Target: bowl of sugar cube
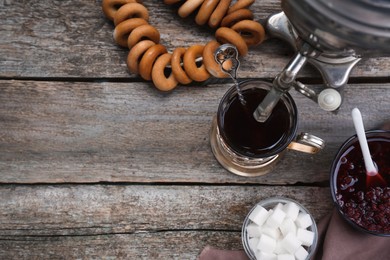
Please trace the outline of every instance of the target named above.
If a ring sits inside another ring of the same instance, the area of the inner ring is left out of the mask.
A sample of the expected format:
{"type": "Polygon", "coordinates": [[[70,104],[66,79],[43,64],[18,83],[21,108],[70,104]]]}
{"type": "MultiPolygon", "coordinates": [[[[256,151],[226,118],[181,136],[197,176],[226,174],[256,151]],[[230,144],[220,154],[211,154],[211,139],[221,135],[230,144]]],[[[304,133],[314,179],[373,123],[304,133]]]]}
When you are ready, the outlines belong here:
{"type": "Polygon", "coordinates": [[[317,244],[318,236],[318,230],[314,219],[307,209],[294,200],[282,197],[272,197],[261,201],[252,208],[246,217],[242,227],[242,240],[244,249],[248,257],[253,260],[301,260],[310,259],[314,252],[317,244]]]}

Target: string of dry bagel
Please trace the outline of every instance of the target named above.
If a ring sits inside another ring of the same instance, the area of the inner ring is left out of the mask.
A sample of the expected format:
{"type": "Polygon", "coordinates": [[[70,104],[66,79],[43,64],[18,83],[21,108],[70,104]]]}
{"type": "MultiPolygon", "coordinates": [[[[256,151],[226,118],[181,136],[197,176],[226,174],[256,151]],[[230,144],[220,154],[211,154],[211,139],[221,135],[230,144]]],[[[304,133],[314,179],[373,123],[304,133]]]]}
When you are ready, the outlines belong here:
{"type": "Polygon", "coordinates": [[[260,44],[265,38],[264,28],[261,24],[253,20],[253,13],[249,8],[256,0],[239,0],[235,1],[229,0],[163,0],[166,5],[178,5],[178,15],[183,18],[195,13],[195,21],[199,26],[207,25],[215,30],[215,40],[210,41],[204,45],[200,44],[194,45],[187,48],[178,47],[170,54],[166,47],[160,44],[160,34],[156,27],[149,24],[149,14],[147,8],[142,4],[142,0],[103,0],[102,7],[105,16],[114,22],[115,27],[113,35],[115,42],[119,45],[129,49],[127,60],[127,67],[131,73],[138,74],[145,80],[152,81],[156,88],[162,91],[170,91],[180,84],[186,85],[193,81],[202,82],[213,76],[219,78],[227,77],[214,58],[214,51],[222,44],[229,43],[236,46],[240,56],[245,56],[248,52],[248,47],[260,44]],[[169,75],[165,75],[167,66],[171,69],[169,75]]]}

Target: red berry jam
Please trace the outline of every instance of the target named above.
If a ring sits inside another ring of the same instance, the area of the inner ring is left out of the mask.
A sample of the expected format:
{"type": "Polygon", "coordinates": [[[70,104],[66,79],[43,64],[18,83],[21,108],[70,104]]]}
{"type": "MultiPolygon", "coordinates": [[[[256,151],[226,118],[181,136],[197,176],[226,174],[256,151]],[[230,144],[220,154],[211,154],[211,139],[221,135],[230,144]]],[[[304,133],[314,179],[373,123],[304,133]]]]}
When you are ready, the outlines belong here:
{"type": "Polygon", "coordinates": [[[361,227],[369,231],[382,234],[390,234],[390,139],[372,137],[368,139],[369,146],[372,158],[378,167],[379,176],[371,177],[367,177],[362,154],[359,143],[357,141],[347,148],[341,156],[334,171],[337,175],[334,180],[336,185],[335,193],[336,199],[342,212],[351,220],[361,227]]]}

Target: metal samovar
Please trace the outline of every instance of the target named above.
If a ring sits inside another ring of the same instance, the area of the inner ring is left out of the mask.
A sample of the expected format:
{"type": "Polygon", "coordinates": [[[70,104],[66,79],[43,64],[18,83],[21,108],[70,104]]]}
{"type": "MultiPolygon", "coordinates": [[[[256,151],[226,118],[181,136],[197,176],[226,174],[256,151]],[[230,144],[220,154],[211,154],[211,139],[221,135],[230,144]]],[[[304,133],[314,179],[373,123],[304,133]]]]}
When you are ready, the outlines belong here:
{"type": "Polygon", "coordinates": [[[268,118],[277,102],[283,94],[293,88],[317,102],[321,108],[327,111],[336,111],[342,103],[342,89],[347,84],[350,73],[355,65],[363,58],[385,56],[390,56],[390,1],[382,0],[282,0],[281,5],[283,11],[269,17],[266,26],[267,33],[271,37],[276,37],[287,41],[296,51],[295,55],[280,74],[275,77],[272,88],[266,97],[254,112],[254,116],[258,122],[263,122],[268,118]],[[321,72],[324,82],[324,88],[319,92],[296,80],[296,76],[306,63],[310,63],[321,72]]]}

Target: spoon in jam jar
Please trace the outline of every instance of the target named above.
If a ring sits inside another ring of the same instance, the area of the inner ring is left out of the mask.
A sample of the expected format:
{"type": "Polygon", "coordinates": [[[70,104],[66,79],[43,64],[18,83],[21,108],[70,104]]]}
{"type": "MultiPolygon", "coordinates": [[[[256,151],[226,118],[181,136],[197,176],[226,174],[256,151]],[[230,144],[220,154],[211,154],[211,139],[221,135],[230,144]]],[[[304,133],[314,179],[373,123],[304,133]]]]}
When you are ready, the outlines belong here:
{"type": "Polygon", "coordinates": [[[372,159],[367,140],[364,127],[363,122],[362,116],[358,108],[354,108],[352,111],[352,117],[354,125],[362,152],[365,166],[366,170],[366,188],[377,186],[387,186],[385,180],[381,177],[375,164],[372,159]]]}

